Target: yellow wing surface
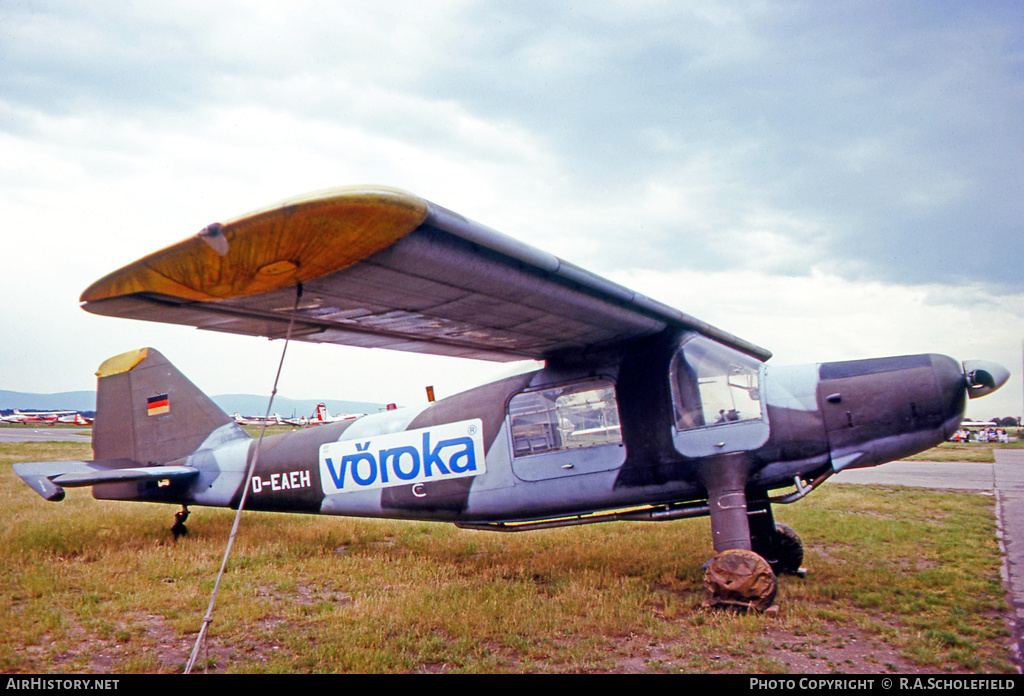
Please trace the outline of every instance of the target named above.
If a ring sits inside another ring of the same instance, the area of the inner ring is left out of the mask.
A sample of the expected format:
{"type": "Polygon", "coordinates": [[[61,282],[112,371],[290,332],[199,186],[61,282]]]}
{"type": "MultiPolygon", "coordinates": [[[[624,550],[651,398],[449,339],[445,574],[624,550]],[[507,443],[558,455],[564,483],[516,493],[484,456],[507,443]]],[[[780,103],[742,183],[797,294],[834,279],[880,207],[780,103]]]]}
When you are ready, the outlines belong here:
{"type": "Polygon", "coordinates": [[[200,234],[126,266],[91,285],[81,296],[84,309],[97,314],[195,326],[204,329],[275,338],[285,336],[299,287],[302,287],[292,336],[300,340],[494,360],[545,359],[612,348],[674,327],[697,331],[765,360],[770,352],[413,195],[393,189],[364,187],[338,189],[305,196],[204,229],[200,234]]]}

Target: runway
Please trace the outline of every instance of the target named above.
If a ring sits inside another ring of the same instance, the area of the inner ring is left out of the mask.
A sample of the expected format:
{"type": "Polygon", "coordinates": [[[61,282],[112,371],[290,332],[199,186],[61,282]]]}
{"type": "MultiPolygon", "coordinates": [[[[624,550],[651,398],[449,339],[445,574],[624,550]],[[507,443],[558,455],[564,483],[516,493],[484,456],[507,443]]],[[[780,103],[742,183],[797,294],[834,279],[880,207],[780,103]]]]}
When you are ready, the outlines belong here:
{"type": "Polygon", "coordinates": [[[91,442],[91,428],[71,428],[51,426],[13,426],[0,428],[0,443],[31,442],[91,442]]]}
{"type": "Polygon", "coordinates": [[[896,485],[950,489],[990,493],[995,497],[999,539],[1005,555],[1003,575],[1008,595],[1008,601],[1013,617],[1013,646],[1018,669],[1022,667],[1024,652],[1024,449],[994,449],[995,463],[899,461],[872,468],[840,472],[831,481],[841,483],[896,485]]]}

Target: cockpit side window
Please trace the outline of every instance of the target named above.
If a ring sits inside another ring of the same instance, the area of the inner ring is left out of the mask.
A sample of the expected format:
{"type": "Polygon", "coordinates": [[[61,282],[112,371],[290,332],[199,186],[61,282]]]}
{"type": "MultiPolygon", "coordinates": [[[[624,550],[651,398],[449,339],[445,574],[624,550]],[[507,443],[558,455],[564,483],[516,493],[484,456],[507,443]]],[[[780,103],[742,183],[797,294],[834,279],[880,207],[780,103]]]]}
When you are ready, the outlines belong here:
{"type": "Polygon", "coordinates": [[[744,354],[703,337],[694,337],[684,343],[672,359],[670,371],[676,426],[680,430],[684,430],[748,420],[757,420],[762,418],[759,385],[760,362],[744,354]]]}
{"type": "Polygon", "coordinates": [[[599,380],[525,392],[516,395],[509,401],[509,414],[514,453],[516,457],[557,450],[594,446],[622,442],[614,383],[604,380],[599,380]]]}

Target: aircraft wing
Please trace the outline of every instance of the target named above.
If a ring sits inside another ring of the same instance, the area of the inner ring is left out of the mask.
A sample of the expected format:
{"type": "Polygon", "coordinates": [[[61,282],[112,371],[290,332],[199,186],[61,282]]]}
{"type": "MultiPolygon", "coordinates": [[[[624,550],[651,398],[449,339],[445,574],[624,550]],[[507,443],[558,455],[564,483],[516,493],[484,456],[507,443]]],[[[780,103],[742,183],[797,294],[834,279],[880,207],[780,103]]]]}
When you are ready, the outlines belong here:
{"type": "Polygon", "coordinates": [[[200,472],[196,468],[178,465],[146,466],[129,459],[17,463],[13,465],[15,472],[34,490],[47,500],[58,501],[64,498],[63,488],[144,481],[183,480],[195,477],[200,472]]]}
{"type": "Polygon", "coordinates": [[[676,326],[707,335],[764,360],[770,352],[409,193],[385,188],[345,188],[314,194],[206,228],[194,237],[135,262],[97,281],[81,295],[83,309],[97,314],[195,326],[204,329],[274,338],[285,337],[299,284],[302,291],[292,335],[299,340],[503,361],[570,356],[611,347],[676,326]]]}

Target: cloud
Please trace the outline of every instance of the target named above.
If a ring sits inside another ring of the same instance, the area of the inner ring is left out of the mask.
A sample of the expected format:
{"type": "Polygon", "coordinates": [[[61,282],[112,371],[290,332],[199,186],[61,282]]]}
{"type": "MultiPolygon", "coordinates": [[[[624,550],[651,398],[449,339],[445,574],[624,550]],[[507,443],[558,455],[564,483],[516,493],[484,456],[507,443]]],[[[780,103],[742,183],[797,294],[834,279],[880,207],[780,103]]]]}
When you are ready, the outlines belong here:
{"type": "MultiPolygon", "coordinates": [[[[942,333],[949,323],[974,328],[983,356],[1015,365],[1022,319],[1012,306],[1024,291],[1019,252],[1024,178],[1022,20],[1012,7],[998,5],[763,2],[696,3],[599,1],[584,3],[406,2],[195,2],[160,4],[1,3],[0,22],[0,219],[4,219],[6,254],[17,261],[0,280],[3,296],[17,298],[31,288],[32,304],[0,303],[3,325],[30,327],[31,342],[7,345],[2,354],[28,375],[43,382],[68,349],[48,339],[58,331],[92,337],[98,320],[106,334],[76,345],[85,378],[118,342],[154,336],[180,343],[180,329],[108,324],[76,309],[77,294],[100,275],[219,221],[306,191],[361,182],[399,186],[608,277],[653,284],[666,302],[802,361],[850,353],[938,350],[957,354],[972,347],[942,333]]],[[[246,350],[233,340],[188,336],[227,353],[246,350]]],[[[330,364],[334,352],[307,354],[330,364]]],[[[15,368],[1,365],[6,382],[15,368]]]]}
{"type": "MultiPolygon", "coordinates": [[[[628,269],[610,276],[617,282],[772,350],[770,364],[789,365],[918,353],[944,353],[960,361],[981,358],[1000,362],[1016,375],[1020,366],[1024,323],[1024,291],[997,295],[972,287],[956,288],[938,284],[922,285],[856,281],[818,271],[806,276],[784,276],[756,271],[711,271],[628,269]]],[[[996,393],[969,404],[968,414],[984,420],[996,414],[1017,414],[1023,399],[1019,375],[996,393]]]]}

